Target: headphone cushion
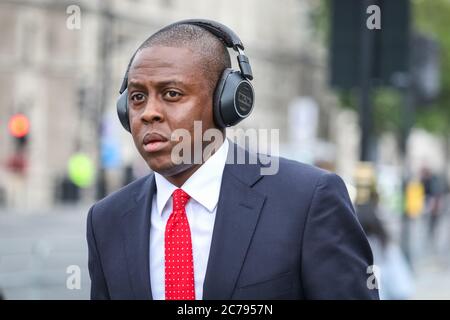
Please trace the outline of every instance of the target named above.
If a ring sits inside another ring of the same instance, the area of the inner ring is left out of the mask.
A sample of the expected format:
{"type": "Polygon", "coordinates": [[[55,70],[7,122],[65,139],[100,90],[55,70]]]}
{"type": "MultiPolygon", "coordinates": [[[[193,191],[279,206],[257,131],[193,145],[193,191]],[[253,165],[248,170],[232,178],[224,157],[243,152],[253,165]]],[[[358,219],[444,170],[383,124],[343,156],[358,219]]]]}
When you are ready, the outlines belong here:
{"type": "Polygon", "coordinates": [[[121,94],[118,99],[116,104],[118,117],[122,125],[125,129],[126,130],[131,133],[130,122],[129,123],[128,102],[128,89],[125,89],[121,94]]]}
{"type": "Polygon", "coordinates": [[[226,127],[226,125],[223,119],[221,111],[221,98],[224,88],[226,82],[229,75],[233,70],[230,68],[226,68],[222,73],[220,78],[216,86],[213,99],[213,109],[214,121],[216,125],[220,128],[222,128],[226,127]]]}

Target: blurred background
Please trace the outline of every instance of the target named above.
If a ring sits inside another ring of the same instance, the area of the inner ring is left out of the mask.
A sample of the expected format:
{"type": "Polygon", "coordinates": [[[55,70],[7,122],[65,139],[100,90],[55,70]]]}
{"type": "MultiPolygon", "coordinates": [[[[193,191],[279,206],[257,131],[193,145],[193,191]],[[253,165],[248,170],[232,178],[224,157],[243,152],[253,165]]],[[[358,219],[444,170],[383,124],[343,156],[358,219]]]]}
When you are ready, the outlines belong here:
{"type": "Polygon", "coordinates": [[[240,128],[279,129],[281,155],[337,172],[345,180],[359,218],[369,238],[381,278],[381,296],[385,299],[450,299],[450,199],[449,195],[450,157],[450,0],[322,0],[214,0],[120,0],[110,1],[0,0],[0,207],[0,295],[5,299],[89,299],[85,221],[88,209],[94,202],[150,171],[136,152],[130,135],[122,129],[116,114],[115,103],[126,66],[135,49],[150,35],[167,24],[184,18],[206,18],[220,21],[235,30],[244,43],[253,67],[256,107],[251,116],[240,124],[240,128]],[[70,285],[74,270],[80,275],[81,286],[70,285]]]}

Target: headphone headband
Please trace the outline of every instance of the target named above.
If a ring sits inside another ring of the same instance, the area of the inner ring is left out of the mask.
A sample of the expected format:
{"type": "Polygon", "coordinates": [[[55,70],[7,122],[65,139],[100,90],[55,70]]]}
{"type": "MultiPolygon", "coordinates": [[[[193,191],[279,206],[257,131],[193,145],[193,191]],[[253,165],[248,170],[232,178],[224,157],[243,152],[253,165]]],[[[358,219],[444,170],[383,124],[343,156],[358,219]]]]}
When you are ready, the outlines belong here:
{"type": "Polygon", "coordinates": [[[231,29],[224,25],[218,22],[210,20],[204,19],[186,19],[171,24],[161,29],[160,31],[173,27],[173,26],[185,24],[198,26],[210,32],[217,37],[222,40],[227,47],[232,48],[237,51],[239,50],[244,50],[244,46],[242,42],[238,36],[231,29]]]}

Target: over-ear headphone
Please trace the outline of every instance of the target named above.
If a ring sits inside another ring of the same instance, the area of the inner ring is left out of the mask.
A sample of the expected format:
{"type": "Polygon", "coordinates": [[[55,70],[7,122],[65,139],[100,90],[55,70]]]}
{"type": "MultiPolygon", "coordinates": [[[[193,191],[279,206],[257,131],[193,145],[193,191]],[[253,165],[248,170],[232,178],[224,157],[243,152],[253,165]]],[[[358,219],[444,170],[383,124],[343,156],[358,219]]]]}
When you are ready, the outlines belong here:
{"type": "MultiPolygon", "coordinates": [[[[251,67],[248,59],[244,52],[244,46],[239,38],[233,31],[223,24],[214,21],[202,19],[189,19],[176,22],[163,28],[160,32],[176,25],[186,24],[198,26],[210,32],[218,38],[229,48],[233,48],[238,54],[237,59],[240,71],[236,71],[230,68],[225,69],[220,77],[214,92],[213,111],[215,124],[221,128],[232,126],[240,122],[250,114],[254,105],[254,90],[250,82],[253,78],[251,67]]],[[[120,96],[117,101],[117,111],[121,124],[127,131],[131,132],[129,120],[128,105],[128,70],[136,53],[135,53],[130,61],[119,92],[120,96]]]]}

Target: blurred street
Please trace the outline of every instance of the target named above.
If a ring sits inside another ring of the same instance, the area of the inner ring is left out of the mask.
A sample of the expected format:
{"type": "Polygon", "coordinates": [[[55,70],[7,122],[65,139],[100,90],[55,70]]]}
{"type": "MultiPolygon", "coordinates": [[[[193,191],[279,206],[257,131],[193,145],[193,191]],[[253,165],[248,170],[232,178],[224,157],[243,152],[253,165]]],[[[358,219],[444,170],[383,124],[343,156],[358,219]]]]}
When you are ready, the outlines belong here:
{"type": "Polygon", "coordinates": [[[450,241],[448,233],[450,226],[450,212],[447,211],[441,218],[440,224],[435,231],[434,245],[430,245],[428,241],[426,223],[426,219],[416,221],[413,229],[414,239],[412,248],[415,262],[415,283],[416,289],[412,299],[430,299],[434,300],[439,299],[450,299],[450,241]]]}
{"type": "Polygon", "coordinates": [[[5,299],[89,299],[89,277],[87,267],[87,246],[85,238],[85,221],[88,209],[87,207],[73,207],[67,208],[61,207],[45,212],[0,212],[0,287],[5,299]],[[81,289],[68,290],[66,286],[66,280],[69,275],[66,271],[69,265],[78,265],[81,269],[81,289]]]}
{"type": "MultiPolygon", "coordinates": [[[[90,282],[87,267],[87,247],[85,237],[85,223],[88,207],[60,207],[47,212],[1,212],[0,217],[0,287],[6,299],[88,299],[90,282]],[[69,290],[66,286],[66,280],[68,276],[66,270],[69,265],[78,265],[81,269],[81,290],[69,290]]],[[[450,217],[448,213],[443,218],[436,232],[439,236],[436,242],[436,250],[432,250],[424,244],[426,237],[425,219],[415,221],[411,226],[411,230],[414,235],[413,248],[415,284],[413,299],[450,299],[450,260],[449,239],[444,231],[450,227],[450,217]]]]}
{"type": "Polygon", "coordinates": [[[449,259],[445,262],[439,260],[435,258],[429,258],[418,267],[416,281],[416,290],[412,299],[427,300],[446,300],[450,299],[450,296],[448,288],[450,287],[450,270],[449,259]]]}

